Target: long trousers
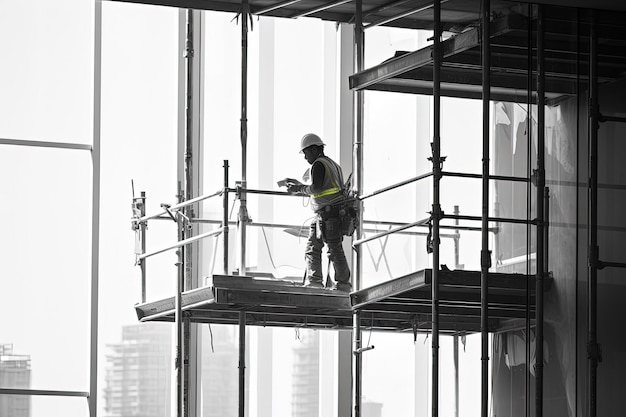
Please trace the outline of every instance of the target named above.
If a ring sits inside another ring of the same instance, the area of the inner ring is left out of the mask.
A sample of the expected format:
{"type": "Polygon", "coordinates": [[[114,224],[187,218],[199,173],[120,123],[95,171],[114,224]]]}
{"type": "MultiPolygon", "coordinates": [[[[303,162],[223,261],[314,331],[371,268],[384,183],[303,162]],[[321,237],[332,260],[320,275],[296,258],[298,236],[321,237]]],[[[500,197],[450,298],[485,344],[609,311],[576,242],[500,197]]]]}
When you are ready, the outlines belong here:
{"type": "Polygon", "coordinates": [[[334,280],[338,283],[349,283],[350,279],[350,271],[342,245],[343,235],[342,230],[341,219],[337,216],[323,216],[318,214],[315,221],[311,223],[305,252],[306,264],[307,267],[306,276],[307,281],[321,283],[323,279],[321,257],[323,247],[325,243],[328,250],[328,256],[335,272],[334,280]]]}

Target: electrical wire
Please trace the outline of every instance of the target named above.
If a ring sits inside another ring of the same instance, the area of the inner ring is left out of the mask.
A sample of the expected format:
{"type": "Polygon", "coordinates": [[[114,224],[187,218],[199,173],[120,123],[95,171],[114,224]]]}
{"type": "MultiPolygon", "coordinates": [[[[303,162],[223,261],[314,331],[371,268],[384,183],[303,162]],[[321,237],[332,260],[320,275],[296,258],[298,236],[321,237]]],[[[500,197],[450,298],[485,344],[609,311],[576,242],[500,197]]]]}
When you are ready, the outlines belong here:
{"type": "Polygon", "coordinates": [[[261,227],[262,232],[266,246],[267,249],[270,262],[274,270],[278,269],[277,268],[274,262],[269,245],[265,229],[265,227],[261,227]]]}
{"type": "Polygon", "coordinates": [[[211,325],[209,322],[208,327],[210,335],[210,339],[211,349],[212,353],[215,353],[214,348],[213,339],[213,335],[211,325]]]}

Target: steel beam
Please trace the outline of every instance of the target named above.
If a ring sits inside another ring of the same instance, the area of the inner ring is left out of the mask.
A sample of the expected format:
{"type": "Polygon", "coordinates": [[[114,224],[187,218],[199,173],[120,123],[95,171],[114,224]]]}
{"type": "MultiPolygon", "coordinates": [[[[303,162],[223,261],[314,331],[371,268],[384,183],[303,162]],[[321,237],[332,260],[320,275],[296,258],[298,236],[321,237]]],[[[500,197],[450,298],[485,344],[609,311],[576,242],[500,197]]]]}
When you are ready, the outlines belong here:
{"type": "MultiPolygon", "coordinates": [[[[300,2],[302,0],[284,0],[286,1],[279,2],[263,8],[255,10],[253,14],[256,15],[260,15],[265,14],[278,9],[289,6],[296,3],[300,2]]],[[[243,17],[243,12],[242,14],[242,19],[243,17]]]]}
{"type": "MultiPolygon", "coordinates": [[[[350,77],[350,87],[355,90],[360,90],[393,77],[403,74],[407,72],[433,63],[433,54],[434,44],[426,47],[388,60],[374,67],[361,71],[350,77]]],[[[480,36],[478,28],[474,28],[441,42],[441,54],[442,58],[447,58],[469,49],[477,47],[480,43],[480,36]]],[[[493,21],[490,26],[491,36],[496,36],[507,32],[519,27],[523,28],[523,22],[519,18],[507,16],[507,17],[493,21]]]]}
{"type": "Polygon", "coordinates": [[[297,18],[306,16],[322,11],[341,5],[351,2],[353,0],[338,0],[327,3],[320,6],[302,11],[289,16],[289,18],[297,18]]]}
{"type": "MultiPolygon", "coordinates": [[[[394,21],[411,15],[416,14],[434,7],[434,3],[424,5],[417,7],[411,8],[404,11],[395,15],[383,18],[366,25],[362,28],[366,29],[364,30],[374,27],[383,25],[394,21]]],[[[449,0],[440,0],[440,4],[447,2],[449,0]]]]}

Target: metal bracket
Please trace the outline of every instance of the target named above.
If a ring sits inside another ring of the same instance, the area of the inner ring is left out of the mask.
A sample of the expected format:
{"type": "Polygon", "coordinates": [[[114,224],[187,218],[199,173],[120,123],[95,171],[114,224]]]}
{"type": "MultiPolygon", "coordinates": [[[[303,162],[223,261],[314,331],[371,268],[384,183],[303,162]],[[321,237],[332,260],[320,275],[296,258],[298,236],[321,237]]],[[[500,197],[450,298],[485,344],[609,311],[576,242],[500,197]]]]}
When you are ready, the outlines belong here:
{"type": "Polygon", "coordinates": [[[492,264],[491,263],[491,250],[481,250],[481,268],[487,268],[487,269],[491,268],[492,264]]]}
{"type": "Polygon", "coordinates": [[[360,354],[367,351],[372,350],[376,347],[373,345],[369,346],[367,346],[365,347],[359,348],[353,351],[354,354],[360,354]]]}
{"type": "Polygon", "coordinates": [[[426,249],[429,254],[433,252],[432,230],[432,217],[428,222],[428,234],[426,240],[426,249]]]}
{"type": "Polygon", "coordinates": [[[600,344],[592,342],[588,342],[587,348],[588,358],[594,360],[598,362],[602,362],[602,349],[600,344]]]}
{"type": "Polygon", "coordinates": [[[433,174],[436,179],[441,179],[442,177],[443,164],[446,160],[447,156],[440,156],[436,161],[435,159],[433,146],[434,148],[434,144],[435,143],[431,142],[431,152],[432,156],[426,159],[433,163],[433,174]]]}
{"type": "Polygon", "coordinates": [[[162,209],[163,208],[174,222],[177,222],[177,220],[173,213],[171,212],[170,207],[171,207],[169,204],[163,203],[160,205],[162,209]]]}
{"type": "Polygon", "coordinates": [[[531,182],[534,186],[538,187],[541,186],[545,186],[545,170],[534,169],[532,172],[531,177],[531,182]]]}
{"type": "Polygon", "coordinates": [[[590,248],[590,251],[588,261],[588,265],[593,268],[599,269],[603,269],[605,266],[599,258],[599,246],[595,246],[590,248]]]}

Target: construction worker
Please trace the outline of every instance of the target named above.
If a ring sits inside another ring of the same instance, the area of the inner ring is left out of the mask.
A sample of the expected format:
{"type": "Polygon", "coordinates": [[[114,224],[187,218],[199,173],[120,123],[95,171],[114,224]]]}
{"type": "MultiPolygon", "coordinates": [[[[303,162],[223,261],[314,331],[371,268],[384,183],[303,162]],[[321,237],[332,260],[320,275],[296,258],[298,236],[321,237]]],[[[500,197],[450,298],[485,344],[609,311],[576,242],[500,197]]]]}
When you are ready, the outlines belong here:
{"type": "Polygon", "coordinates": [[[306,268],[305,287],[324,288],[322,273],[321,254],[324,244],[327,245],[329,259],[335,271],[333,289],[350,292],[351,288],[350,279],[350,272],[342,246],[343,235],[341,210],[345,199],[343,176],[341,168],[338,164],[324,154],[324,143],[318,135],[309,132],[301,140],[301,150],[306,160],[311,166],[310,172],[311,184],[307,185],[294,181],[287,184],[288,192],[307,195],[310,197],[311,207],[316,214],[315,220],[311,223],[305,252],[306,268]]]}

